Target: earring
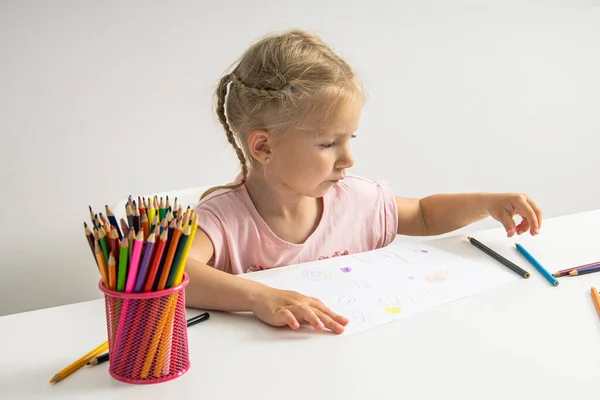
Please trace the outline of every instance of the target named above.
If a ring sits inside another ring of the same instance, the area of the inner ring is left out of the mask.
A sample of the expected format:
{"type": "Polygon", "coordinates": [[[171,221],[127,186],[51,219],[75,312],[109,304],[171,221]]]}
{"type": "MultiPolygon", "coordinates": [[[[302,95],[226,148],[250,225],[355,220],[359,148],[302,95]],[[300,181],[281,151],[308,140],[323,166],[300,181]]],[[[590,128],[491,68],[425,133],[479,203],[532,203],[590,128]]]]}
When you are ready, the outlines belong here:
{"type": "Polygon", "coordinates": [[[265,163],[269,163],[271,159],[268,157],[266,158],[265,159],[265,163]]]}

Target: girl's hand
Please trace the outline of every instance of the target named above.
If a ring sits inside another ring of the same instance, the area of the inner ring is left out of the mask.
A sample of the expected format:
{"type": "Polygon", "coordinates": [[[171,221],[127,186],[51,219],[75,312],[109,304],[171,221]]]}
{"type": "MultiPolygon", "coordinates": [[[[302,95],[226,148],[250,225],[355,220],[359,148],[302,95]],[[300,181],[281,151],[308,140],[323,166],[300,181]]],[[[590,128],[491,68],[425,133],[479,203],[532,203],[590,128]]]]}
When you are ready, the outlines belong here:
{"type": "Polygon", "coordinates": [[[503,224],[507,232],[507,237],[512,237],[515,233],[519,235],[528,231],[533,235],[537,235],[541,227],[542,219],[542,213],[538,206],[526,194],[491,194],[487,200],[487,212],[494,218],[503,224]],[[523,220],[516,226],[513,216],[519,215],[523,220]]]}
{"type": "Polygon", "coordinates": [[[289,326],[293,329],[298,329],[303,321],[308,323],[314,328],[318,330],[328,329],[335,333],[342,333],[349,320],[346,318],[335,313],[327,307],[318,299],[306,296],[294,291],[281,290],[269,287],[267,287],[258,294],[253,302],[252,309],[253,313],[261,320],[266,323],[273,326],[289,326]]]}

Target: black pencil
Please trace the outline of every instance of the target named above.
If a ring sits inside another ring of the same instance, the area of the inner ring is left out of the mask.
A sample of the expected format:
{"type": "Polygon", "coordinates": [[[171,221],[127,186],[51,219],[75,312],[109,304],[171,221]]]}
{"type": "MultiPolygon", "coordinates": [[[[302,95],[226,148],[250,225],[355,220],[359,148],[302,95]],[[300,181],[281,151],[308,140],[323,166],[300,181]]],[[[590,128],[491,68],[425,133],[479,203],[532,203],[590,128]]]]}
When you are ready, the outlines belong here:
{"type": "MultiPolygon", "coordinates": [[[[210,315],[207,311],[201,314],[191,318],[187,320],[187,327],[191,326],[209,319],[210,315]]],[[[106,353],[94,358],[87,363],[88,366],[94,366],[105,362],[109,360],[109,353],[106,353]]]]}
{"type": "Polygon", "coordinates": [[[473,245],[493,258],[502,264],[526,279],[530,277],[530,273],[524,270],[509,260],[505,258],[491,249],[475,239],[470,237],[468,238],[472,245],[473,245]]]}

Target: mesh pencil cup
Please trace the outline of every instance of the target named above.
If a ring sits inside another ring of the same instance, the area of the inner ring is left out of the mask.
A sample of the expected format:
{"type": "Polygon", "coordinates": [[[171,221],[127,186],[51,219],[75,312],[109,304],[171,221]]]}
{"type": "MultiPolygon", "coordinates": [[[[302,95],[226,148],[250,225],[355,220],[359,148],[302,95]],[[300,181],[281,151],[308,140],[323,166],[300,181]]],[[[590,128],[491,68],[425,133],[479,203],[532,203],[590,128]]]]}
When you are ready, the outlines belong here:
{"type": "Polygon", "coordinates": [[[109,350],[109,372],[115,379],[129,383],[140,384],[158,383],[173,379],[184,374],[190,367],[185,306],[185,288],[189,282],[187,274],[184,274],[182,283],[178,286],[157,292],[131,293],[118,292],[105,288],[101,280],[98,287],[104,293],[109,350]]]}

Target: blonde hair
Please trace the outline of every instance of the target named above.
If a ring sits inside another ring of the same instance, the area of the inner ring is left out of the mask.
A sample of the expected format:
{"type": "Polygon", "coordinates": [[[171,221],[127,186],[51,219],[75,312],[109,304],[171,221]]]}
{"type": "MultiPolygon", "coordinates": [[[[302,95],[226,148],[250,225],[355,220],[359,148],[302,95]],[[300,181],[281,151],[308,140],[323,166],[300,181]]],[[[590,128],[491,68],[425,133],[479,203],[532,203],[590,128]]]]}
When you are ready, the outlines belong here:
{"type": "MultiPolygon", "coordinates": [[[[278,34],[268,35],[251,46],[241,57],[232,71],[221,78],[215,93],[217,115],[224,128],[229,142],[233,147],[240,162],[243,181],[247,179],[250,166],[246,157],[249,152],[247,145],[247,136],[255,130],[265,130],[277,136],[293,129],[314,129],[331,124],[345,104],[358,99],[364,102],[363,90],[350,66],[330,49],[319,37],[301,30],[292,30],[278,34]]],[[[201,199],[218,189],[241,187],[242,183],[212,187],[202,194],[201,199]]]]}

